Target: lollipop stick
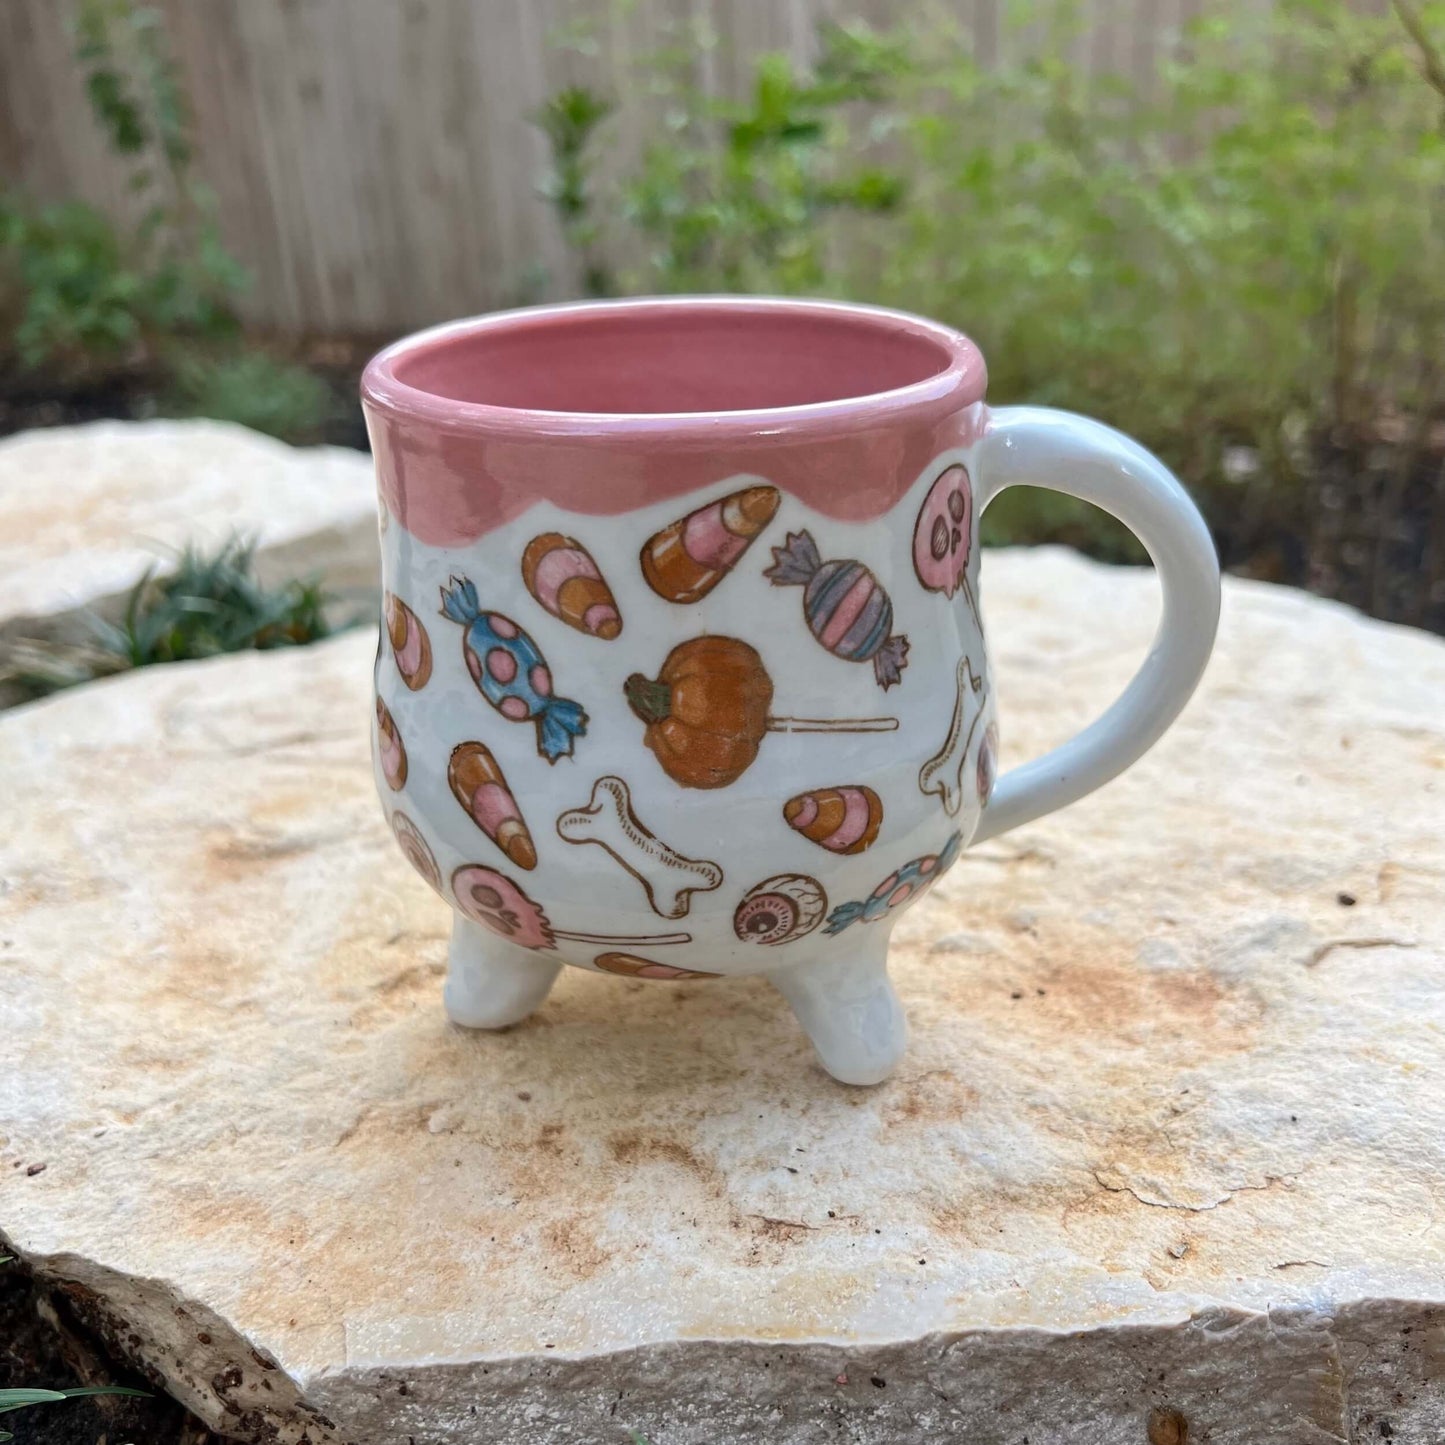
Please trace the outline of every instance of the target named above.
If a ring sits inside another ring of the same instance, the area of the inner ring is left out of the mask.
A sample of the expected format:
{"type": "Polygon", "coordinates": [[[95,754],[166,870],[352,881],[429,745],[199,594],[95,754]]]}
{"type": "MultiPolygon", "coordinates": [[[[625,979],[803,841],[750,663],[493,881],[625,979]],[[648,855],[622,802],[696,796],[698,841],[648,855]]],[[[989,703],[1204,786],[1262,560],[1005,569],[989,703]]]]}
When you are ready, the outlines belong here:
{"type": "Polygon", "coordinates": [[[554,937],[577,942],[599,944],[613,944],[621,946],[653,946],[683,944],[692,942],[692,935],[685,932],[629,936],[591,933],[556,929],[552,929],[554,937]]]}
{"type": "Polygon", "coordinates": [[[895,717],[882,717],[847,719],[827,719],[780,717],[769,717],[766,722],[766,729],[771,732],[790,733],[868,733],[897,731],[900,721],[895,717]]]}
{"type": "Polygon", "coordinates": [[[978,606],[968,577],[965,571],[961,583],[968,605],[981,639],[983,634],[983,626],[978,606]]]}

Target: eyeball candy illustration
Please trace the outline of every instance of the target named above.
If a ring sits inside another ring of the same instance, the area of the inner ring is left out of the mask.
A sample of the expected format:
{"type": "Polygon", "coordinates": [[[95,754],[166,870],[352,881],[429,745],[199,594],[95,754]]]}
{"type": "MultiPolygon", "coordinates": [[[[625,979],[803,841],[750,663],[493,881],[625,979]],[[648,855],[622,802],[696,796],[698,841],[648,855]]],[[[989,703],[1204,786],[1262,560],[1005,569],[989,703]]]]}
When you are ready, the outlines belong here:
{"type": "Polygon", "coordinates": [[[849,902],[838,905],[829,916],[825,932],[830,935],[838,935],[855,922],[871,923],[920,898],[954,862],[962,848],[962,835],[956,831],[949,838],[940,853],[913,859],[887,878],[862,902],[849,902]]]}
{"type": "Polygon", "coordinates": [[[387,636],[392,649],[399,675],[410,690],[416,691],[425,686],[432,673],[432,654],[429,638],[425,628],[414,612],[394,594],[386,592],[383,601],[384,620],[387,636]]]}
{"type": "Polygon", "coordinates": [[[644,578],[655,593],[671,603],[693,604],[711,592],[734,567],[755,538],[768,526],[778,509],[780,494],[774,486],[760,485],[744,489],[697,509],[653,535],[642,548],[640,562],[644,578]]]}
{"type": "Polygon", "coordinates": [[[874,574],[860,562],[851,559],[823,561],[812,535],[806,531],[788,534],[786,544],[772,549],[774,564],[763,573],[775,586],[803,586],[803,616],[821,646],[844,660],[862,663],[871,660],[876,680],[884,690],[900,681],[909,646],[906,636],[889,636],[893,621],[892,601],[874,574]]]}
{"type": "Polygon", "coordinates": [[[502,716],[513,722],[534,722],[539,753],[550,762],[573,753],[574,739],[586,733],[586,712],[575,701],[554,696],[552,674],[535,643],[513,620],[499,613],[482,611],[474,584],[469,579],[452,577],[450,587],[441,589],[442,614],[463,627],[463,650],[466,666],[479,691],[502,716]]]}
{"type": "Polygon", "coordinates": [[[533,538],[523,553],[521,567],[524,583],[529,593],[545,610],[579,632],[608,641],[616,639],[623,629],[622,619],[611,590],[587,549],[577,540],[552,531],[533,538]]]}
{"type": "Polygon", "coordinates": [[[456,799],[481,830],[520,868],[531,870],[536,867],[537,857],[533,840],[499,764],[489,749],[477,742],[466,742],[453,749],[448,766],[448,782],[456,799]]]}
{"type": "Polygon", "coordinates": [[[375,699],[375,711],[377,727],[376,742],[376,752],[383,775],[392,790],[399,791],[405,784],[408,772],[408,762],[405,747],[392,715],[383,701],[378,695],[375,699]]]}
{"type": "Polygon", "coordinates": [[[822,922],[827,910],[827,899],[823,887],[816,879],[800,874],[781,874],[762,881],[748,892],[734,912],[734,931],[743,942],[772,946],[793,942],[811,933],[822,922]]]}
{"type": "Polygon", "coordinates": [[[867,786],[846,786],[816,790],[797,795],[784,804],[783,813],[788,824],[805,837],[834,853],[849,855],[863,852],[876,840],[883,817],[883,804],[877,793],[867,786]]]}
{"type": "Polygon", "coordinates": [[[442,892],[442,879],[434,854],[414,822],[403,811],[397,810],[391,816],[391,828],[396,839],[407,859],[428,884],[438,893],[442,892]]]}

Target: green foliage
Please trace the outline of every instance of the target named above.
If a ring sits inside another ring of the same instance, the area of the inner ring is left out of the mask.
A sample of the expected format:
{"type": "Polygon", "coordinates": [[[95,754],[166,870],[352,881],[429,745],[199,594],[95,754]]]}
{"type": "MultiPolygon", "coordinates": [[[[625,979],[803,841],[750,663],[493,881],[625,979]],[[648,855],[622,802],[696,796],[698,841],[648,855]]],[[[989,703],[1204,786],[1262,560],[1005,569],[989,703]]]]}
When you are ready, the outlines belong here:
{"type": "Polygon", "coordinates": [[[316,440],[331,408],[331,393],[323,380],[305,367],[280,361],[260,351],[213,355],[202,353],[179,356],[175,363],[175,386],[165,410],[177,415],[199,416],[234,422],[294,443],[316,440]]]}
{"type": "MultiPolygon", "coordinates": [[[[72,1388],[61,1390],[16,1388],[0,1389],[0,1413],[6,1413],[38,1404],[61,1402],[72,1398],[88,1396],[127,1396],[149,1398],[148,1392],[127,1387],[113,1386],[72,1388]]],[[[0,1443],[14,1438],[10,1432],[0,1431],[0,1443]]]]}
{"type": "Polygon", "coordinates": [[[552,95],[532,119],[547,138],[552,166],[539,189],[557,213],[567,243],[579,259],[585,292],[596,297],[610,294],[614,285],[610,271],[597,255],[598,228],[593,217],[588,151],[598,128],[614,110],[614,102],[585,87],[572,85],[552,95]]]}
{"type": "MultiPolygon", "coordinates": [[[[982,65],[962,29],[942,18],[882,36],[858,27],[824,29],[814,65],[802,71],[777,54],[757,60],[744,101],[713,100],[696,83],[697,45],[651,59],[623,94],[661,93],[668,134],[620,169],[609,196],[591,187],[593,209],[625,218],[615,253],[643,259],[621,279],[626,291],[824,292],[935,315],[971,334],[989,356],[994,401],[1029,400],[1097,414],[1153,446],[1196,489],[1237,560],[1276,532],[1310,550],[1332,505],[1343,529],[1399,530],[1429,425],[1445,408],[1445,3],[1398,0],[1383,14],[1340,0],[1285,0],[1195,22],[1149,84],[1080,73],[1077,0],[1014,0],[1008,63],[982,65]],[[1368,484],[1356,462],[1399,434],[1409,441],[1368,484]],[[1324,486],[1321,454],[1343,454],[1344,497],[1324,486]],[[1225,466],[1242,448],[1248,467],[1225,466]]],[[[1014,492],[987,514],[991,540],[1069,538],[1115,557],[1132,555],[1121,529],[1070,501],[1014,492]]],[[[1402,566],[1445,569],[1445,560],[1411,553],[1402,566]]],[[[571,160],[588,189],[586,148],[571,160]]]]}

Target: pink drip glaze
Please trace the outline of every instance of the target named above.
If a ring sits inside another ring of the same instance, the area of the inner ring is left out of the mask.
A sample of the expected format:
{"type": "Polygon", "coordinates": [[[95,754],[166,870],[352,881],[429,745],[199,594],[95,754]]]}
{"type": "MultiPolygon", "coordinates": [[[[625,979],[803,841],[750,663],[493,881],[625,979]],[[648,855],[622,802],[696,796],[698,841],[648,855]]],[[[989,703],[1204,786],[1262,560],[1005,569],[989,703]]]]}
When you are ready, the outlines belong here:
{"type": "Polygon", "coordinates": [[[424,544],[454,547],[478,540],[543,499],[572,514],[615,516],[742,476],[761,477],[828,517],[861,522],[887,514],[940,451],[969,444],[983,428],[984,361],[971,341],[947,328],[903,313],[825,302],[716,297],[651,299],[538,308],[455,323],[399,342],[373,359],[361,387],[384,503],[396,521],[424,544]]]}

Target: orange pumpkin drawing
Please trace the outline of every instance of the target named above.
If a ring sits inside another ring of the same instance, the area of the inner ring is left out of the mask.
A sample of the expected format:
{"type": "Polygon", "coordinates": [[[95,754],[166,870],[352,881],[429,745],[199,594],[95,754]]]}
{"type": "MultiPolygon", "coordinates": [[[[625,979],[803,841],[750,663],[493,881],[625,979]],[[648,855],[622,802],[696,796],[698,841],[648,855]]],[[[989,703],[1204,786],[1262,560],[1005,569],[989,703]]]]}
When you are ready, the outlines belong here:
{"type": "Polygon", "coordinates": [[[723,788],[734,782],[754,761],[767,729],[774,688],[757,650],[741,640],[709,634],[674,646],[655,681],[637,673],[628,678],[624,688],[631,709],[646,724],[644,740],[670,778],[682,786],[703,789],[723,788]]]}

